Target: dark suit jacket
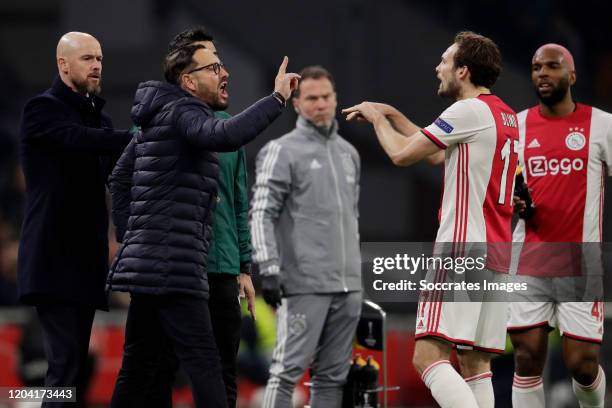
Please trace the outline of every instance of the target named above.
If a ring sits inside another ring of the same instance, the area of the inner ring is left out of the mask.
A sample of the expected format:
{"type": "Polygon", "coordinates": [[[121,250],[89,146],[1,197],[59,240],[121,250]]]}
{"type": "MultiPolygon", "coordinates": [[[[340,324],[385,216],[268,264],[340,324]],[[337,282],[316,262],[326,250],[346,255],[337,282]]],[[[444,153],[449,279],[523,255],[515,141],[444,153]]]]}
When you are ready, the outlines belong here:
{"type": "Polygon", "coordinates": [[[50,89],[28,101],[23,111],[20,128],[20,156],[26,181],[25,211],[18,260],[18,292],[20,300],[29,305],[51,300],[63,300],[106,309],[105,280],[108,269],[108,243],[107,239],[108,219],[105,195],[105,181],[116,159],[131,139],[129,131],[113,131],[110,117],[101,112],[105,101],[97,97],[87,98],[73,91],[57,77],[50,89]]]}

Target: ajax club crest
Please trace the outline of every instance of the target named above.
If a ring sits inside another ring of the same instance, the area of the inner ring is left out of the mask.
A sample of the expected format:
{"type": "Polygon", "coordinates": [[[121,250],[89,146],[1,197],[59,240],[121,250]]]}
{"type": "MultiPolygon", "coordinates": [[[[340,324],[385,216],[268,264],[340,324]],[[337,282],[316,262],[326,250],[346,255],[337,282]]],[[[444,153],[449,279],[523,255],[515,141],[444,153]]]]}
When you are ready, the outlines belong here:
{"type": "Polygon", "coordinates": [[[576,127],[577,128],[569,128],[570,133],[567,136],[565,140],[566,146],[571,150],[576,151],[580,150],[584,147],[586,143],[586,139],[583,133],[585,129],[576,127]]]}
{"type": "Polygon", "coordinates": [[[305,314],[292,314],[289,316],[288,329],[289,333],[293,335],[300,335],[306,330],[307,326],[306,318],[305,314]]]}

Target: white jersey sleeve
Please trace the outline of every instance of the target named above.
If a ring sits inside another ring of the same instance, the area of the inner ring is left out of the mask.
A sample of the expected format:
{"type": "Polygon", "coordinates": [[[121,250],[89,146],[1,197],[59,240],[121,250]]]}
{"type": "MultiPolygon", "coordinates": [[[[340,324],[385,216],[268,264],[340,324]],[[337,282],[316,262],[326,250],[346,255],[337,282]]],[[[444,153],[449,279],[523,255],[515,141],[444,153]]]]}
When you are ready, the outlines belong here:
{"type": "MultiPolygon", "coordinates": [[[[525,164],[524,152],[525,150],[526,128],[526,118],[528,113],[528,109],[525,109],[517,114],[518,127],[519,133],[518,155],[519,154],[518,160],[520,165],[524,168],[525,164]]],[[[526,177],[524,170],[523,172],[523,176],[526,177]]]]}
{"type": "Polygon", "coordinates": [[[446,109],[433,123],[422,130],[422,133],[426,136],[439,147],[443,149],[456,144],[472,142],[478,134],[487,129],[495,126],[495,122],[481,117],[481,113],[482,109],[478,109],[474,104],[479,102],[474,98],[462,100],[456,102],[446,109]]]}
{"type": "Polygon", "coordinates": [[[592,108],[592,133],[595,137],[594,143],[598,148],[599,158],[601,161],[606,163],[608,176],[612,176],[612,114],[600,110],[596,108],[592,108]]]}

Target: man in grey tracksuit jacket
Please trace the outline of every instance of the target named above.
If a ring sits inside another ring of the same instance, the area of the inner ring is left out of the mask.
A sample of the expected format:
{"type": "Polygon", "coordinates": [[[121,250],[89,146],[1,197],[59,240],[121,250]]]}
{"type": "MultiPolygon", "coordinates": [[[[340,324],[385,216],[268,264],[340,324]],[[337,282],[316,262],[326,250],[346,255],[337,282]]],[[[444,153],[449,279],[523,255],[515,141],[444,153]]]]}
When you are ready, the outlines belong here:
{"type": "Polygon", "coordinates": [[[290,407],[293,389],[310,364],[312,368],[311,407],[340,407],[342,390],[350,364],[351,345],[361,311],[361,262],[359,246],[358,211],[360,160],[354,147],[338,135],[335,116],[336,100],[332,76],[319,66],[304,68],[298,90],[294,98],[294,106],[299,115],[296,128],[289,133],[268,143],[257,155],[256,181],[251,210],[251,228],[255,262],[259,265],[264,297],[268,303],[279,307],[277,311],[277,340],[263,404],[265,408],[290,407]]]}

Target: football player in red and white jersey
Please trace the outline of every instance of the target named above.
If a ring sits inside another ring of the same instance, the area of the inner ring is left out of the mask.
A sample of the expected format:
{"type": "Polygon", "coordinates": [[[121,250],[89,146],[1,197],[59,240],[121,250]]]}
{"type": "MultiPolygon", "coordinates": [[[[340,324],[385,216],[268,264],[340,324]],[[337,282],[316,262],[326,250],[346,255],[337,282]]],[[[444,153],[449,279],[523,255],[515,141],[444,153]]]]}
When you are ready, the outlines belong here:
{"type": "MultiPolygon", "coordinates": [[[[366,120],[372,124],[382,147],[396,165],[407,166],[426,158],[433,162],[445,162],[444,192],[436,245],[449,243],[453,248],[453,255],[461,257],[467,243],[511,243],[512,197],[514,174],[518,159],[518,132],[516,114],[490,91],[501,70],[501,57],[498,47],[490,39],[471,32],[463,32],[456,35],[454,42],[443,54],[436,71],[440,83],[438,94],[456,100],[430,126],[420,129],[392,106],[367,102],[343,110],[348,119],[366,120]]],[[[443,302],[441,292],[422,293],[417,321],[417,337],[413,363],[441,408],[494,408],[494,398],[490,367],[491,353],[504,351],[505,327],[506,302],[443,302]],[[457,373],[448,361],[454,345],[458,352],[461,374],[457,373]]],[[[508,273],[510,254],[505,257],[488,256],[487,269],[508,273]]],[[[444,280],[443,275],[452,271],[433,271],[436,281],[444,280]]]]}
{"type": "MultiPolygon", "coordinates": [[[[511,302],[508,327],[514,347],[515,367],[512,398],[514,407],[544,408],[545,404],[542,375],[547,353],[548,331],[556,325],[562,334],[563,352],[566,365],[573,378],[573,389],[581,407],[603,407],[606,383],[604,371],[599,364],[599,354],[603,333],[603,303],[597,299],[581,302],[565,302],[552,296],[561,285],[574,282],[574,277],[584,272],[579,259],[576,267],[572,265],[572,251],[556,251],[553,245],[596,246],[601,240],[604,178],[612,159],[612,115],[593,107],[574,102],[570,88],[577,81],[573,57],[567,49],[557,44],[545,44],[536,51],[532,60],[532,81],[539,99],[539,104],[519,113],[520,158],[535,208],[533,216],[527,220],[521,220],[514,231],[514,241],[523,243],[516,271],[518,278],[526,279],[551,301],[537,302],[511,302]],[[542,289],[543,281],[553,285],[542,289]]],[[[517,207],[525,205],[516,196],[517,207]]],[[[588,259],[593,264],[599,263],[594,259],[588,259]]]]}

